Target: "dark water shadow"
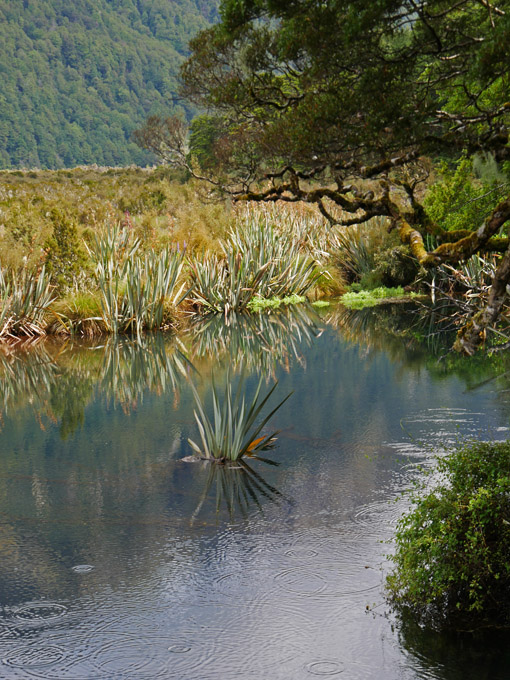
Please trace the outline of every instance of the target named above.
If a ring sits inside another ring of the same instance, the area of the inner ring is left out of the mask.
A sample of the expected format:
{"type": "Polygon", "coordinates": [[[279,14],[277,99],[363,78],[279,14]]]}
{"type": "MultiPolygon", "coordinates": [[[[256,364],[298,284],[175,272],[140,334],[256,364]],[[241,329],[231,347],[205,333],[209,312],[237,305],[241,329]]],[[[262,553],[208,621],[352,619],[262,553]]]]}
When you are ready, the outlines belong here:
{"type": "Polygon", "coordinates": [[[505,680],[509,677],[510,651],[508,644],[508,630],[484,630],[472,633],[464,632],[460,633],[445,631],[438,631],[418,625],[408,613],[399,619],[399,640],[402,646],[410,655],[421,677],[445,680],[505,680]]]}

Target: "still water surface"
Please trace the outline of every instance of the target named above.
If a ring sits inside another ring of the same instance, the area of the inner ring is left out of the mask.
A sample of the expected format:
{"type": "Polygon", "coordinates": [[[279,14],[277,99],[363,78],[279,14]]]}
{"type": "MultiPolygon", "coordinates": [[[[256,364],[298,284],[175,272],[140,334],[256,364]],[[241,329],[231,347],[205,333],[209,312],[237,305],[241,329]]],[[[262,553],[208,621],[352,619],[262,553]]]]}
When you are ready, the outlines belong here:
{"type": "Polygon", "coordinates": [[[311,680],[315,677],[466,680],[508,678],[510,637],[450,638],[397,623],[384,599],[383,586],[395,523],[408,504],[403,494],[443,446],[461,436],[505,438],[510,422],[510,405],[504,380],[468,369],[446,372],[420,348],[385,334],[367,316],[357,339],[333,316],[330,324],[301,312],[226,327],[217,319],[201,326],[180,343],[157,336],[146,340],[142,348],[130,343],[39,345],[30,351],[0,354],[1,457],[0,472],[0,678],[59,680],[266,680],[311,680]],[[220,384],[227,369],[246,371],[248,393],[262,374],[279,380],[275,400],[295,392],[271,421],[280,432],[277,448],[270,453],[278,467],[251,462],[252,473],[181,460],[191,452],[186,437],[197,438],[189,379],[207,400],[212,372],[220,384]]]}

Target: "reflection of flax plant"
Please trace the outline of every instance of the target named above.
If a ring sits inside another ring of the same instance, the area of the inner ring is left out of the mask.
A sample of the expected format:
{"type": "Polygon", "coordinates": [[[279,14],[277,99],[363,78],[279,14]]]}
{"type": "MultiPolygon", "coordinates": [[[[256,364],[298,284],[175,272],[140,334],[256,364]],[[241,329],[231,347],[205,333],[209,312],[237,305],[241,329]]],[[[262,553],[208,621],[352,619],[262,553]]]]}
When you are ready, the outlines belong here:
{"type": "Polygon", "coordinates": [[[293,360],[303,363],[301,345],[310,345],[312,341],[320,332],[315,321],[309,314],[306,307],[300,305],[282,309],[269,315],[262,314],[250,315],[230,315],[227,324],[221,316],[210,315],[192,324],[191,332],[193,339],[192,350],[195,355],[217,357],[225,354],[231,357],[231,364],[271,376],[279,365],[287,366],[293,360]]]}
{"type": "Polygon", "coordinates": [[[101,386],[108,396],[120,404],[127,412],[135,404],[141,400],[145,391],[149,390],[161,395],[170,389],[177,390],[182,379],[187,378],[188,372],[194,368],[185,355],[183,345],[176,339],[170,349],[162,336],[145,336],[142,341],[130,341],[110,340],[104,348],[103,361],[101,372],[101,386]]]}
{"type": "Polygon", "coordinates": [[[39,274],[27,273],[26,269],[22,270],[21,275],[17,275],[13,272],[5,272],[0,266],[0,337],[11,336],[37,336],[45,334],[45,316],[49,306],[53,299],[50,279],[43,267],[39,274]]]}
{"type": "Polygon", "coordinates": [[[192,516],[192,520],[195,520],[206,502],[213,486],[215,486],[215,505],[216,513],[219,513],[224,503],[230,518],[234,519],[237,512],[243,517],[247,517],[252,504],[257,506],[259,510],[263,511],[262,499],[272,502],[277,503],[285,498],[280,491],[265,481],[263,477],[244,461],[240,460],[235,467],[226,468],[225,466],[212,465],[208,466],[208,478],[200,501],[192,516]]]}
{"type": "Polygon", "coordinates": [[[291,395],[286,396],[276,407],[257,424],[257,420],[266,404],[276,388],[277,383],[262,397],[261,392],[263,377],[259,382],[254,395],[249,402],[246,402],[244,391],[244,380],[240,378],[235,394],[228,374],[222,399],[213,381],[212,393],[213,421],[206,415],[205,408],[195,386],[191,384],[197,409],[194,413],[200,434],[201,446],[189,438],[188,441],[193,449],[199,456],[212,461],[222,463],[229,461],[237,461],[246,455],[255,456],[260,452],[271,447],[271,443],[277,433],[259,436],[262,430],[273,415],[291,395]]]}
{"type": "Polygon", "coordinates": [[[27,352],[21,353],[18,348],[16,352],[0,352],[0,412],[5,415],[10,410],[15,411],[25,405],[28,400],[37,408],[43,408],[50,400],[52,389],[57,382],[61,374],[58,366],[46,351],[43,345],[31,346],[27,352]]]}

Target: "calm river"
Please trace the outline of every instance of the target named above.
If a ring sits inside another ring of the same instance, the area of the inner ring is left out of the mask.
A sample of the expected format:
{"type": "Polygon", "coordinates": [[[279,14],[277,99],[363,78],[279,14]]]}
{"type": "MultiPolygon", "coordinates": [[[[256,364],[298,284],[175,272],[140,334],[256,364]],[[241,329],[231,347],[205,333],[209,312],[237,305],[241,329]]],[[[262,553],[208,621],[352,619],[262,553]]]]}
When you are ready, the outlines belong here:
{"type": "Polygon", "coordinates": [[[395,336],[379,311],[348,317],[334,311],[315,318],[301,310],[226,326],[217,318],[177,341],[158,336],[145,339],[142,348],[131,342],[40,344],[30,350],[0,352],[0,679],[89,680],[311,680],[315,677],[388,680],[424,678],[475,680],[509,678],[510,634],[478,638],[441,636],[397,621],[385,601],[383,588],[395,523],[408,504],[405,494],[442,446],[461,436],[506,438],[510,421],[510,391],[505,372],[496,365],[438,364],[416,341],[395,336]],[[228,369],[233,374],[245,370],[247,393],[254,389],[260,374],[278,382],[274,401],[294,392],[271,422],[280,431],[276,448],[267,454],[279,466],[251,462],[252,472],[181,461],[192,452],[186,438],[197,438],[190,379],[207,403],[212,373],[220,385],[228,369]]]}

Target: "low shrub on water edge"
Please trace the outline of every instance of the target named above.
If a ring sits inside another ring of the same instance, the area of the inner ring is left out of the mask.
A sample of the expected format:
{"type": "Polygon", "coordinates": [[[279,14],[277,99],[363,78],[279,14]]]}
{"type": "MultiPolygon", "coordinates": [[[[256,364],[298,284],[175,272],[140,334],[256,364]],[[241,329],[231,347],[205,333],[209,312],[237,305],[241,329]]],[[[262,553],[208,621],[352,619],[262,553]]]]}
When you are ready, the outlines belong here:
{"type": "Polygon", "coordinates": [[[434,626],[458,629],[472,629],[487,626],[510,626],[510,441],[500,442],[468,442],[437,461],[437,471],[441,477],[439,485],[432,491],[414,499],[414,507],[399,521],[396,536],[395,570],[388,576],[387,583],[391,600],[398,609],[412,613],[417,620],[434,626]]]}

